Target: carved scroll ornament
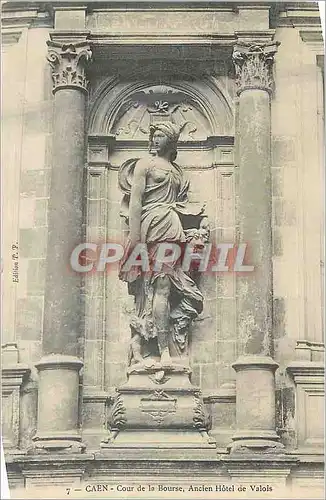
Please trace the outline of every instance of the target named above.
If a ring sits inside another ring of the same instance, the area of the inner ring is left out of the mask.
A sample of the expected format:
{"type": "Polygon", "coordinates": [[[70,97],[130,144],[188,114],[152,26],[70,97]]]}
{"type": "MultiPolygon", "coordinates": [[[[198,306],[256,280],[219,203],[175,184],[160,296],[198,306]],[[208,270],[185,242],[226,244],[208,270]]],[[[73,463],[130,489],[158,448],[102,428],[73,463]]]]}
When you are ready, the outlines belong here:
{"type": "Polygon", "coordinates": [[[65,87],[72,88],[76,88],[87,92],[88,86],[88,80],[86,74],[86,70],[87,66],[91,60],[92,54],[89,44],[86,42],[70,43],[66,44],[50,41],[48,41],[47,44],[49,48],[47,58],[52,68],[53,92],[65,87]]]}

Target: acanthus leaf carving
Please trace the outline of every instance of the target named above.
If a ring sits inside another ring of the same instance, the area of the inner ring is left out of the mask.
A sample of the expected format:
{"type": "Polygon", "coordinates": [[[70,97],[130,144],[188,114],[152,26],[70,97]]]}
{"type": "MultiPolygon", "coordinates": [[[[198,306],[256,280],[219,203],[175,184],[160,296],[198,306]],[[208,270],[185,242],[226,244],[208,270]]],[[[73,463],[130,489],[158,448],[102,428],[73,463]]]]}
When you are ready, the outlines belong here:
{"type": "Polygon", "coordinates": [[[273,87],[273,81],[272,68],[274,60],[274,56],[277,50],[278,43],[273,42],[273,43],[262,44],[254,43],[242,43],[235,46],[233,53],[233,61],[235,66],[236,76],[236,80],[238,88],[237,93],[240,94],[243,90],[250,89],[262,89],[272,93],[273,87]]]}
{"type": "Polygon", "coordinates": [[[193,423],[194,427],[200,431],[206,431],[208,426],[209,426],[209,422],[204,410],[202,400],[201,402],[200,394],[195,392],[194,397],[194,412],[193,423]]]}
{"type": "Polygon", "coordinates": [[[87,92],[88,88],[88,81],[86,73],[87,66],[90,62],[92,57],[92,53],[88,42],[67,43],[63,43],[48,41],[47,44],[49,48],[47,59],[52,69],[53,88],[53,92],[61,88],[68,87],[78,88],[79,89],[87,92]]]}

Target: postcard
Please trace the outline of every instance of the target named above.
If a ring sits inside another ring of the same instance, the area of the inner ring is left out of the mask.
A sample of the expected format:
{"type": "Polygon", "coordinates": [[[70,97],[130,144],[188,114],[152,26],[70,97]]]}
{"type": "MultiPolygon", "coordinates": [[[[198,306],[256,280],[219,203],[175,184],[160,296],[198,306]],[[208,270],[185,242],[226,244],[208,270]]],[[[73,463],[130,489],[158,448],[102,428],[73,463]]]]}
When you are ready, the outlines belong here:
{"type": "Polygon", "coordinates": [[[2,439],[10,498],[93,498],[146,500],[324,498],[324,108],[324,51],[322,21],[317,2],[245,1],[8,1],[2,2],[2,439]]]}

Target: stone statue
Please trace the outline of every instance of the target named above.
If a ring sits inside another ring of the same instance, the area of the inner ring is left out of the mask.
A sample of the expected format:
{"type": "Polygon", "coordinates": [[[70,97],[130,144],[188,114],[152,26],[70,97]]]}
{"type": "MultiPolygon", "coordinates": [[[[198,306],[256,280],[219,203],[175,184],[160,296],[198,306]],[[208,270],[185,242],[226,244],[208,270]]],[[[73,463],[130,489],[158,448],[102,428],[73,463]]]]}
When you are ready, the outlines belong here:
{"type": "MultiPolygon", "coordinates": [[[[125,255],[130,255],[130,251],[139,242],[146,243],[148,253],[154,260],[161,242],[172,242],[184,247],[187,242],[207,242],[209,235],[208,219],[204,212],[204,206],[188,202],[189,181],[185,181],[181,167],[175,163],[177,152],[177,146],[180,130],[171,122],[165,121],[150,126],[149,153],[145,158],[128,160],[121,167],[119,174],[119,185],[124,195],[122,202],[121,216],[125,218],[129,228],[129,235],[125,255]]],[[[184,272],[178,261],[169,268],[169,272],[152,270],[144,273],[139,267],[135,270],[123,272],[123,265],[125,258],[121,265],[119,278],[128,283],[129,294],[134,296],[135,312],[130,321],[132,335],[129,364],[159,362],[162,367],[172,366],[172,358],[182,358],[187,354],[188,336],[188,329],[191,323],[203,309],[203,297],[194,280],[191,272],[184,272]]]]}

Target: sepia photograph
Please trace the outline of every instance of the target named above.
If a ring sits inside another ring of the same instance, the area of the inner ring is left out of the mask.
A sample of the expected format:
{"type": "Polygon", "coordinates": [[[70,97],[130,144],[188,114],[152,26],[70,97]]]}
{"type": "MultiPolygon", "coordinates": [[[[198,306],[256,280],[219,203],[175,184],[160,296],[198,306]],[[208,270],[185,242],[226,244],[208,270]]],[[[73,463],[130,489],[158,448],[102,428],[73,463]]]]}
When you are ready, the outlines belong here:
{"type": "Polygon", "coordinates": [[[21,1],[1,1],[1,389],[2,498],[142,500],[324,499],[324,476],[325,176],[324,151],[324,3],[313,1],[67,0],[21,1]]]}

